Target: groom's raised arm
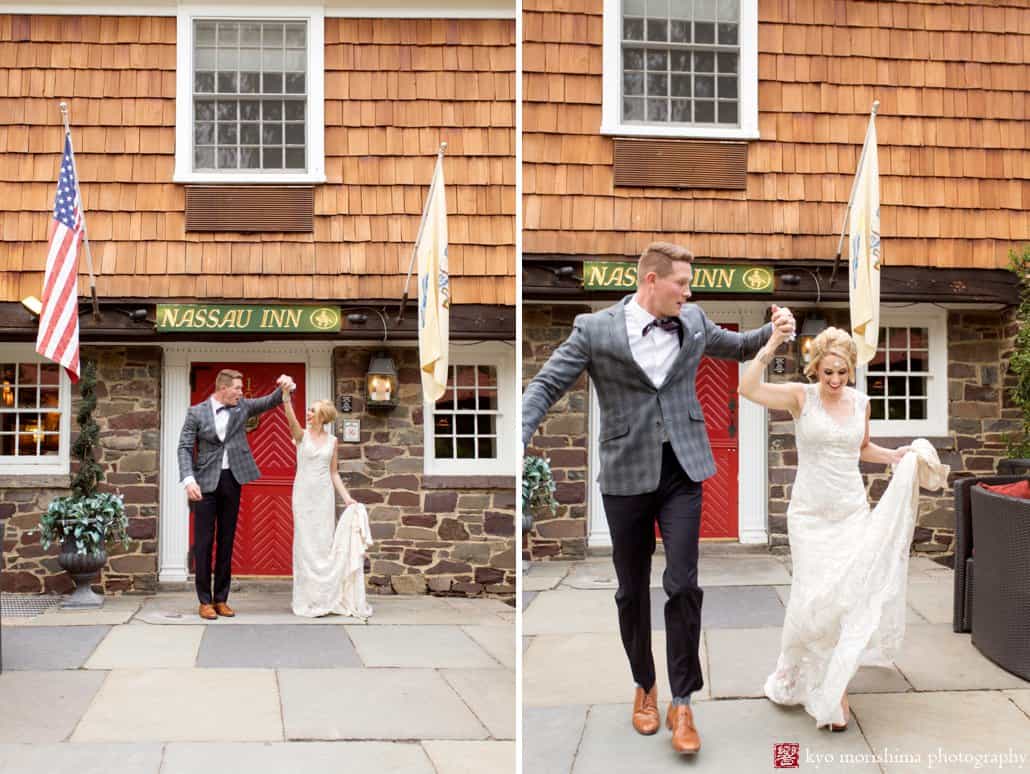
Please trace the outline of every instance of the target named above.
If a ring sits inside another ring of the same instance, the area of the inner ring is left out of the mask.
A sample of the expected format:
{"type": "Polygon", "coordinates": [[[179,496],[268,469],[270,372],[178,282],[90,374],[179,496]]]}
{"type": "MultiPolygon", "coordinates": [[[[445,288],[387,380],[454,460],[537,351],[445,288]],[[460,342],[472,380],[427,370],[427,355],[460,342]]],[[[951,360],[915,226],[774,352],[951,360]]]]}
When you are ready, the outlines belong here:
{"type": "Polygon", "coordinates": [[[715,358],[742,361],[752,359],[772,335],[773,329],[772,323],[767,323],[759,328],[743,332],[739,332],[728,330],[717,325],[706,316],[700,309],[703,318],[705,329],[705,354],[715,358]]]}
{"type": "Polygon", "coordinates": [[[590,350],[588,337],[584,329],[583,314],[574,320],[572,333],[553,353],[524,391],[522,401],[522,445],[527,446],[540,423],[547,412],[577,380],[590,363],[590,350]]]}
{"type": "Polygon", "coordinates": [[[241,401],[246,407],[247,415],[251,416],[263,413],[283,403],[283,396],[282,387],[280,386],[267,395],[253,399],[242,399],[241,401]]]}

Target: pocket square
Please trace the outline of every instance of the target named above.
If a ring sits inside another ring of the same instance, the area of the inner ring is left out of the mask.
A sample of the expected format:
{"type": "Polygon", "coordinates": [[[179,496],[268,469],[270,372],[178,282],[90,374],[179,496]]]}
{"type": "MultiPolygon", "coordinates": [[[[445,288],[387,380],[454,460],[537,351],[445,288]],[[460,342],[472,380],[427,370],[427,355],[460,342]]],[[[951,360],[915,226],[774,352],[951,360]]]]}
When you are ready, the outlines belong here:
{"type": "Polygon", "coordinates": [[[702,336],[702,332],[698,331],[700,332],[696,332],[693,334],[693,338],[698,338],[702,336]]]}

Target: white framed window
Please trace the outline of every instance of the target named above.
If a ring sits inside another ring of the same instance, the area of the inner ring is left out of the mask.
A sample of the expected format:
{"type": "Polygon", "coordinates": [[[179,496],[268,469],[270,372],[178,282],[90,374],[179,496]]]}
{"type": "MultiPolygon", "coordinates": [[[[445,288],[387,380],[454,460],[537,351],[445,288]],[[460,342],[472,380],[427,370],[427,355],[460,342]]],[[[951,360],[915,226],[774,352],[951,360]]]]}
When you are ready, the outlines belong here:
{"type": "Polygon", "coordinates": [[[758,139],[758,29],[757,0],[604,0],[602,134],[680,138],[758,139]]]}
{"type": "Polygon", "coordinates": [[[449,356],[449,373],[447,391],[434,405],[424,404],[424,473],[432,475],[511,475],[514,464],[513,446],[516,437],[514,383],[514,353],[512,348],[500,343],[465,344],[451,344],[449,356]]]}
{"type": "Polygon", "coordinates": [[[879,341],[876,356],[859,371],[860,388],[870,397],[870,433],[872,437],[899,437],[942,436],[948,433],[947,345],[947,311],[936,307],[910,308],[894,311],[881,310],[879,341]]]}
{"type": "Polygon", "coordinates": [[[239,6],[226,8],[183,4],[178,15],[175,182],[194,183],[226,182],[316,183],[325,181],[324,140],[324,12],[322,8],[275,8],[272,14],[241,15],[239,6]]]}
{"type": "Polygon", "coordinates": [[[69,468],[70,426],[70,380],[62,367],[40,357],[31,344],[0,344],[0,474],[68,474],[69,468]]]}

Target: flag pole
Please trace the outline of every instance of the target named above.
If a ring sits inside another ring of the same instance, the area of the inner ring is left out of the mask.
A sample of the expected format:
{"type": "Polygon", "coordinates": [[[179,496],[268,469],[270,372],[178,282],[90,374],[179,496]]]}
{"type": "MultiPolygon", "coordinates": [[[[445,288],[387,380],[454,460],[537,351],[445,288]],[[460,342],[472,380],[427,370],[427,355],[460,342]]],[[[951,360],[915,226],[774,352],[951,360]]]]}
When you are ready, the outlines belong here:
{"type": "MultiPolygon", "coordinates": [[[[434,167],[434,172],[430,187],[430,191],[425,203],[417,235],[413,247],[403,293],[395,325],[399,325],[403,319],[406,305],[409,295],[410,280],[412,275],[415,263],[417,250],[425,226],[428,209],[436,182],[436,172],[434,167]]],[[[442,161],[447,147],[447,142],[441,142],[438,152],[437,161],[442,161]]]]}
{"type": "MultiPolygon", "coordinates": [[[[79,213],[82,220],[82,232],[90,283],[90,290],[93,316],[95,321],[99,323],[101,318],[96,290],[96,284],[86,222],[84,206],[79,185],[79,176],[76,168],[75,180],[76,186],[76,195],[79,213]]],[[[70,134],[70,129],[68,103],[61,101],[60,106],[64,126],[69,145],[74,153],[73,145],[70,134]]]]}
{"type": "MultiPolygon", "coordinates": [[[[869,129],[867,125],[867,132],[864,138],[862,147],[847,207],[844,214],[840,236],[829,283],[832,288],[835,282],[842,253],[845,232],[847,227],[848,217],[853,204],[859,178],[859,172],[862,168],[867,146],[867,141],[869,134],[869,129]]],[[[878,112],[879,100],[875,100],[872,105],[869,126],[871,126],[878,112]]]]}

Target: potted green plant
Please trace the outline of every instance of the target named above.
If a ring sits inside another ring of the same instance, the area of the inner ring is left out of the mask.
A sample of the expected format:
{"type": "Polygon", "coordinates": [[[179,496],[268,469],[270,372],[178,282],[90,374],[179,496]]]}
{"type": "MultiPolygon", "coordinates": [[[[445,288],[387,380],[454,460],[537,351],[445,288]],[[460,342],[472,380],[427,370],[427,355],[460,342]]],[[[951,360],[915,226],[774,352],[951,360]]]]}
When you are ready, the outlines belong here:
{"type": "Polygon", "coordinates": [[[77,417],[80,433],[71,450],[80,463],[71,484],[72,494],[53,499],[39,522],[42,548],[46,549],[59,541],[62,547],[57,561],[74,579],[77,588],[64,603],[64,607],[100,607],[104,598],[91,590],[93,577],[107,562],[106,543],[117,540],[126,545],[128,521],[121,495],[96,491],[103,478],[103,470],[93,457],[99,431],[93,415],[96,405],[96,367],[94,361],[85,361],[79,385],[81,400],[77,417]]]}
{"type": "Polygon", "coordinates": [[[553,514],[557,512],[558,503],[555,497],[556,486],[550,466],[549,461],[544,457],[526,454],[524,460],[522,483],[522,526],[523,532],[528,532],[532,528],[534,514],[538,509],[546,508],[553,514]]]}
{"type": "Polygon", "coordinates": [[[1010,391],[1011,402],[1022,410],[1021,432],[1007,436],[1009,458],[999,462],[999,474],[1030,474],[1030,245],[1026,245],[1021,254],[1010,251],[1010,270],[1017,275],[1020,288],[1020,303],[1016,313],[1018,329],[1014,344],[1014,350],[1008,366],[1010,373],[1014,375],[1016,380],[1010,391]]]}

